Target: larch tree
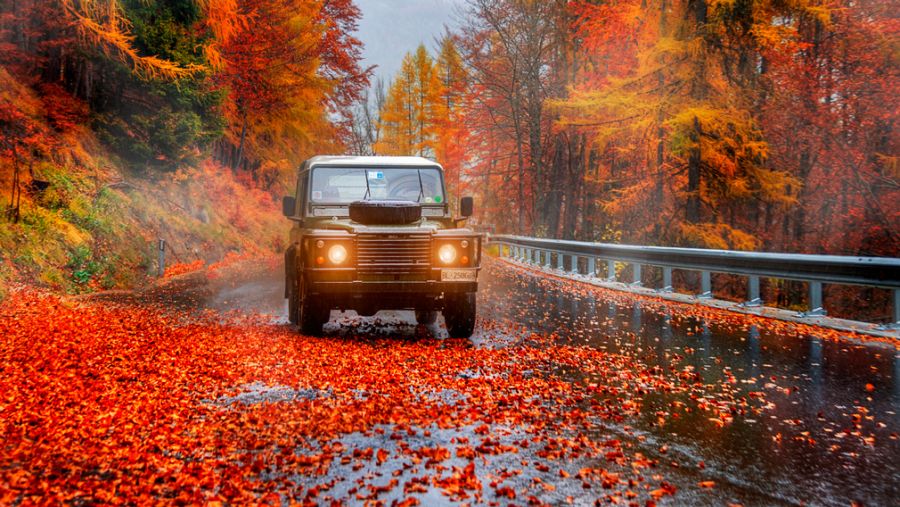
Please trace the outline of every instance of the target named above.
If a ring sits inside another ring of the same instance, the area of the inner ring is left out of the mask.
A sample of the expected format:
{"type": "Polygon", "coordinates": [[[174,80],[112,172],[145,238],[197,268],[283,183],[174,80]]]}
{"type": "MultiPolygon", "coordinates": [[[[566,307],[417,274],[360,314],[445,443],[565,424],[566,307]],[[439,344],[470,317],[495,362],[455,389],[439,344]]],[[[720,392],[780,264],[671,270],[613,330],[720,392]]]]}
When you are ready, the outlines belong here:
{"type": "Polygon", "coordinates": [[[800,182],[787,172],[768,165],[768,146],[754,112],[753,94],[748,92],[747,76],[735,73],[735,58],[754,59],[760,50],[748,32],[756,22],[753,10],[737,4],[720,3],[709,5],[705,0],[665,1],[654,3],[628,2],[614,6],[582,4],[582,33],[590,50],[601,52],[598,69],[586,74],[568,101],[563,101],[564,123],[584,126],[592,130],[609,168],[607,178],[615,187],[604,204],[606,210],[620,221],[635,241],[655,241],[723,248],[752,249],[759,244],[753,235],[735,225],[732,214],[760,199],[783,207],[793,204],[800,182]],[[748,53],[742,56],[728,51],[734,42],[743,42],[748,53]]]}
{"type": "Polygon", "coordinates": [[[379,154],[414,155],[435,157],[438,150],[438,133],[445,116],[445,110],[442,100],[443,88],[435,61],[429,54],[424,45],[420,45],[417,50],[404,56],[399,72],[389,87],[384,106],[381,112],[380,137],[374,151],[379,154]]]}

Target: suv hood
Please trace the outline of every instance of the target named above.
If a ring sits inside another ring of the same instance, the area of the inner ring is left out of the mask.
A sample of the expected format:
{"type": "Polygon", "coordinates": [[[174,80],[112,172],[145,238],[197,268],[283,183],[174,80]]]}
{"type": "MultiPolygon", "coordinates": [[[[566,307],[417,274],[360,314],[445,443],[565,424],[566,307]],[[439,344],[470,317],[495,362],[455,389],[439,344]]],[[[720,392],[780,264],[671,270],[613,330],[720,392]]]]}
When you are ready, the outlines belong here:
{"type": "Polygon", "coordinates": [[[393,234],[433,232],[447,228],[445,224],[434,220],[423,219],[415,223],[400,225],[366,225],[355,222],[347,218],[340,218],[336,219],[327,219],[317,223],[313,227],[319,229],[342,230],[355,234],[364,233],[395,233],[393,234]]]}

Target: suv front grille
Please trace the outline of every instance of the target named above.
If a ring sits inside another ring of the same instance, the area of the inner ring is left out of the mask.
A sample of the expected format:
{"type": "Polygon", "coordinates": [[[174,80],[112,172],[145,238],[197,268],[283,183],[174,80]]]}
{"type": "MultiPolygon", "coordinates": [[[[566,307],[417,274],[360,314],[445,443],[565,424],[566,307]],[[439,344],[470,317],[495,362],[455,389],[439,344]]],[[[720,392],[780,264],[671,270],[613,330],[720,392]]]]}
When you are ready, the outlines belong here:
{"type": "Polygon", "coordinates": [[[430,269],[431,251],[431,239],[430,235],[419,234],[415,235],[401,234],[362,234],[357,237],[357,267],[360,275],[420,275],[424,277],[428,275],[430,269]]]}

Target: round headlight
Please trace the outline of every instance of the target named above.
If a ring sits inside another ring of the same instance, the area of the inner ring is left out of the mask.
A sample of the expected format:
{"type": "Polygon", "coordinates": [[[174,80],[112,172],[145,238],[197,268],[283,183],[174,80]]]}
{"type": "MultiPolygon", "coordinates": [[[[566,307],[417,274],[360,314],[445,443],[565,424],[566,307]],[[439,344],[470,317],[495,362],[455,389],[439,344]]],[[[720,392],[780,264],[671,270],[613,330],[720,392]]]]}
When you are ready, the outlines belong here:
{"type": "Polygon", "coordinates": [[[449,264],[453,263],[456,259],[457,255],[457,251],[454,246],[449,244],[445,244],[439,248],[438,255],[441,262],[445,264],[449,264]]]}
{"type": "Polygon", "coordinates": [[[348,254],[347,250],[344,246],[339,244],[335,244],[330,247],[328,251],[328,255],[329,261],[333,264],[341,264],[347,260],[348,254]]]}

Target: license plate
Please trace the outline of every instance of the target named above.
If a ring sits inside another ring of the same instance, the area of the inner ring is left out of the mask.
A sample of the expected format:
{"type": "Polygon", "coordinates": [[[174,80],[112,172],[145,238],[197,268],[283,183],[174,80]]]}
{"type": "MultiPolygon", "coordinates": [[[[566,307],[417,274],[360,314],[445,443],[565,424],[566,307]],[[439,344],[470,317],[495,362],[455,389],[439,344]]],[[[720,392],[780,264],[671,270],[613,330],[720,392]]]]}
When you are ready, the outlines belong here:
{"type": "Polygon", "coordinates": [[[477,270],[473,269],[443,269],[441,272],[441,281],[458,281],[473,282],[477,281],[477,270]]]}

